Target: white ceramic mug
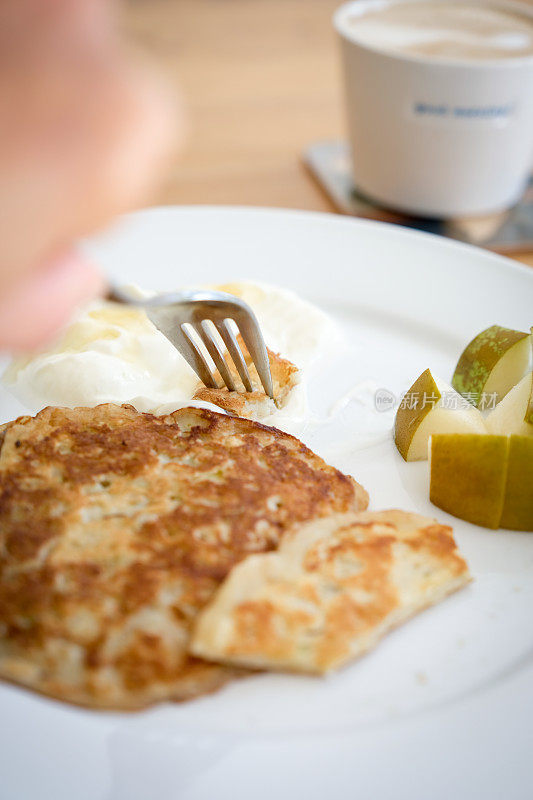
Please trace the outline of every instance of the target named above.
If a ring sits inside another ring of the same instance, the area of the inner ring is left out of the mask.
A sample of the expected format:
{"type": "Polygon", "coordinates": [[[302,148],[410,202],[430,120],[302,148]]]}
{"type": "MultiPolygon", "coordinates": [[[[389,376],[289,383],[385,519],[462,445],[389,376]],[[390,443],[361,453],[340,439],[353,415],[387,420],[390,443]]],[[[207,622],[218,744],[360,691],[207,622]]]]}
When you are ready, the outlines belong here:
{"type": "MultiPolygon", "coordinates": [[[[382,0],[357,0],[339,7],[334,16],[334,24],[340,36],[343,56],[349,134],[353,159],[354,180],[358,189],[380,204],[418,215],[443,218],[490,213],[505,209],[517,202],[525,188],[533,163],[533,56],[487,60],[444,61],[432,57],[382,51],[356,41],[350,31],[349,19],[384,5],[382,0]]],[[[533,17],[533,8],[524,4],[507,1],[502,7],[533,17]]]]}

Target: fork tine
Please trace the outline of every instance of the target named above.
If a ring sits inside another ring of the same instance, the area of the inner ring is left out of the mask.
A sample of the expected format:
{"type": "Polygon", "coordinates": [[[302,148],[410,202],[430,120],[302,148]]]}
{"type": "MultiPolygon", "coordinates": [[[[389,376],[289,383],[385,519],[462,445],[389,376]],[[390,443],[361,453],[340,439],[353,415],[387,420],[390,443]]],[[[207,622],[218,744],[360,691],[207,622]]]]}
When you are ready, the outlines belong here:
{"type": "Polygon", "coordinates": [[[239,315],[235,320],[243,340],[254,363],[260,379],[266,393],[270,398],[274,399],[273,385],[268,355],[266,347],[261,335],[259,326],[255,317],[248,315],[239,315]]]}
{"type": "Polygon", "coordinates": [[[216,321],[215,325],[221,336],[235,365],[246,391],[252,392],[253,388],[247,366],[235,336],[233,332],[225,320],[216,321]]]}
{"type": "Polygon", "coordinates": [[[204,384],[209,388],[219,388],[217,383],[204,356],[186,329],[181,326],[173,332],[172,342],[189,364],[204,384]]]}
{"type": "Polygon", "coordinates": [[[232,391],[236,391],[236,387],[235,383],[222,352],[212,332],[207,325],[207,321],[205,320],[198,323],[193,323],[194,328],[200,337],[217,368],[228,390],[232,391]]]}
{"type": "Polygon", "coordinates": [[[212,334],[202,323],[212,321],[224,342],[247,392],[253,392],[253,387],[247,366],[234,332],[228,325],[229,319],[234,321],[246,346],[267,395],[274,399],[273,384],[268,355],[258,322],[252,310],[244,301],[226,293],[206,290],[169,293],[143,299],[131,298],[120,290],[112,293],[115,300],[144,308],[149,318],[159,331],[177,348],[206,386],[218,389],[216,380],[206,359],[184,324],[191,324],[219,370],[224,381],[230,390],[234,390],[235,385],[219,346],[212,334]]]}

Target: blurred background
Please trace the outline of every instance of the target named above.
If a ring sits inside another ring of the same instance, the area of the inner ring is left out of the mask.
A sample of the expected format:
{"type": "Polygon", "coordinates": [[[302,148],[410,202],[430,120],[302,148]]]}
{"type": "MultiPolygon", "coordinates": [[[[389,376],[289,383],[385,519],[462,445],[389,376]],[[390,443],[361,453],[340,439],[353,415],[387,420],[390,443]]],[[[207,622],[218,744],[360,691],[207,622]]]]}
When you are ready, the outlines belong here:
{"type": "Polygon", "coordinates": [[[124,31],[157,62],[184,97],[190,127],[188,141],[174,163],[157,200],[161,203],[254,204],[331,211],[334,207],[307,173],[301,161],[302,152],[311,141],[339,138],[342,134],[340,71],[331,17],[340,0],[126,0],[123,16],[124,31]]]}
{"type": "MultiPolygon", "coordinates": [[[[304,164],[303,155],[311,143],[345,138],[340,61],[331,19],[341,0],[124,0],[122,21],[125,34],[152,58],[183,97],[190,131],[184,148],[176,155],[154,202],[162,204],[226,204],[271,206],[327,211],[338,210],[304,164]]],[[[529,246],[507,254],[533,266],[533,254],[529,246]]]]}

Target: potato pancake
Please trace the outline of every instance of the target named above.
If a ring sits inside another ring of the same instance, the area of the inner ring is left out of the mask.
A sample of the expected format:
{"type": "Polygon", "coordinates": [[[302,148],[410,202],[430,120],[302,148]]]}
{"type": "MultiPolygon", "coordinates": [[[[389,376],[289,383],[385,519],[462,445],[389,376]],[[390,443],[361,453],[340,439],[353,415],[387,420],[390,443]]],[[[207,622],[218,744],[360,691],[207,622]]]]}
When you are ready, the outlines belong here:
{"type": "Polygon", "coordinates": [[[294,437],[252,421],[189,407],[164,416],[139,413],[131,406],[103,405],[93,408],[46,408],[34,417],[23,417],[2,427],[0,459],[0,676],[62,699],[92,707],[129,709],[168,699],[183,700],[217,688],[240,671],[207,662],[188,654],[190,631],[198,612],[204,607],[233,567],[248,555],[275,549],[286,533],[296,525],[334,513],[366,508],[368,494],[352,479],[329,466],[294,437]]]}

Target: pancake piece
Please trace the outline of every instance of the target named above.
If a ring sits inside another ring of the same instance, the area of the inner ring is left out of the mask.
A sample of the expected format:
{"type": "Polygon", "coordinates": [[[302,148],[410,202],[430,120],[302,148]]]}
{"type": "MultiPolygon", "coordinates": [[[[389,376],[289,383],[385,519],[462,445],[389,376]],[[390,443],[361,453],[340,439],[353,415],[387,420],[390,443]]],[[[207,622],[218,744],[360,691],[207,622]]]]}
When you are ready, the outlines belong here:
{"type": "MultiPolygon", "coordinates": [[[[235,391],[230,391],[225,387],[217,389],[209,388],[200,384],[194,395],[194,399],[209,402],[221,408],[227,412],[255,420],[260,421],[271,415],[285,406],[291,393],[299,382],[298,368],[288,360],[273,352],[267,348],[274,390],[274,400],[267,396],[263,388],[253,361],[239,334],[237,340],[249,371],[253,392],[245,392],[241,380],[233,362],[228,353],[225,354],[225,360],[239,390],[235,391]]],[[[220,385],[222,381],[220,374],[216,371],[216,376],[220,385]]]]}
{"type": "Polygon", "coordinates": [[[104,405],[93,408],[46,408],[34,417],[22,417],[4,427],[0,458],[0,676],[62,699],[93,707],[130,709],[167,699],[183,700],[217,688],[240,671],[188,656],[190,629],[199,610],[207,603],[230,570],[247,555],[274,549],[291,526],[332,513],[367,507],[367,493],[350,478],[332,468],[293,437],[251,421],[190,407],[162,417],[140,413],[130,406],[104,405]]]}
{"type": "Polygon", "coordinates": [[[252,556],[235,568],[209,604],[197,618],[190,651],[199,656],[245,667],[321,673],[337,668],[374,647],[383,635],[419,611],[438,602],[470,581],[467,565],[458,552],[450,528],[422,516],[397,510],[338,515],[305,524],[284,537],[277,552],[252,556]]]}

